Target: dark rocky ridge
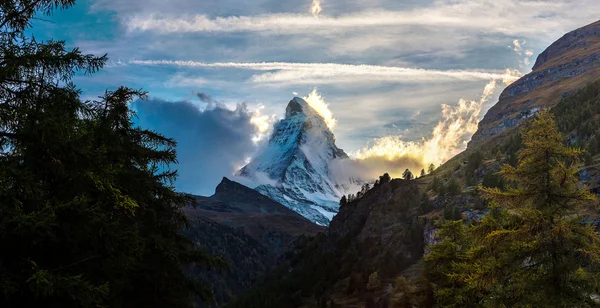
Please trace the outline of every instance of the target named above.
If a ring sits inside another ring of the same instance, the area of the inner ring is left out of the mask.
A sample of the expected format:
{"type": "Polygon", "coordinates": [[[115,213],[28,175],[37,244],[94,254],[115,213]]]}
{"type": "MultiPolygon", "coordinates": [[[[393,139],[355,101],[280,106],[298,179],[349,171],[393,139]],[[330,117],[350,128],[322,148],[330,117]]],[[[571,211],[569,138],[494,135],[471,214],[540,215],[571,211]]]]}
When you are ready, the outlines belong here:
{"type": "Polygon", "coordinates": [[[215,292],[215,301],[209,305],[198,302],[199,307],[218,307],[234,296],[244,291],[269,269],[276,265],[282,253],[301,235],[315,235],[325,229],[316,225],[295,212],[261,194],[256,191],[224,177],[222,181],[217,187],[214,195],[210,197],[196,196],[196,207],[190,206],[184,210],[191,224],[184,232],[199,248],[214,256],[223,258],[229,262],[230,269],[222,270],[214,269],[193,271],[193,275],[212,287],[215,292]]]}
{"type": "Polygon", "coordinates": [[[490,109],[480,123],[477,131],[469,144],[470,148],[486,142],[508,130],[519,125],[542,108],[555,106],[564,97],[569,95],[600,78],[600,21],[594,23],[568,33],[551,45],[539,55],[531,73],[524,76],[506,88],[500,96],[499,102],[490,109]]]}
{"type": "Polygon", "coordinates": [[[377,185],[360,198],[340,207],[340,211],[333,219],[325,233],[287,253],[288,258],[284,266],[270,274],[266,282],[254,287],[242,297],[229,303],[227,307],[278,307],[376,307],[385,307],[389,300],[389,290],[395,277],[403,271],[420,260],[424,251],[423,222],[419,220],[417,213],[420,197],[418,185],[415,181],[395,179],[388,183],[377,185]],[[368,277],[377,271],[382,283],[376,288],[367,288],[368,277]]]}

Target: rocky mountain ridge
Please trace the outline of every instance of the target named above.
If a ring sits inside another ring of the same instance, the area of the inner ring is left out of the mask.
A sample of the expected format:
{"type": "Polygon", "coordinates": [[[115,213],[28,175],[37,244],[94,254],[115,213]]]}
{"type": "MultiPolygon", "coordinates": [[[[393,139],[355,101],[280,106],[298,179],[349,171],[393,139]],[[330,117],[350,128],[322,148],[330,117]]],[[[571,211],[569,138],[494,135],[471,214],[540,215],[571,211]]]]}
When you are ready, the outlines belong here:
{"type": "Polygon", "coordinates": [[[517,126],[543,108],[550,108],[558,104],[560,100],[600,78],[600,21],[594,23],[568,33],[551,45],[539,55],[531,72],[507,87],[500,96],[498,103],[491,108],[486,114],[469,144],[469,149],[489,142],[508,130],[517,126]]]}
{"type": "Polygon", "coordinates": [[[204,250],[213,256],[222,258],[229,263],[229,269],[196,269],[192,274],[215,291],[215,301],[211,303],[197,303],[199,307],[219,307],[233,296],[241,293],[255,283],[257,279],[278,263],[281,255],[300,237],[307,235],[312,236],[325,230],[295,212],[252,189],[224,177],[217,187],[214,195],[209,197],[195,196],[195,206],[191,205],[184,210],[190,225],[184,232],[196,245],[198,249],[204,250]]]}

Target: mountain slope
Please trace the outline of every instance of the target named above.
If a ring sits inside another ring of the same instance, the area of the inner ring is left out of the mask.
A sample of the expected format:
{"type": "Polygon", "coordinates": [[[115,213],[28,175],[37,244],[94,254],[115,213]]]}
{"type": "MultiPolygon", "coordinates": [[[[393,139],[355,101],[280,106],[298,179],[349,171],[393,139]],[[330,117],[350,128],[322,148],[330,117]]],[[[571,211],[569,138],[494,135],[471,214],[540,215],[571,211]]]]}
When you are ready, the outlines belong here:
{"type": "Polygon", "coordinates": [[[262,308],[275,307],[279,308],[292,307],[365,307],[384,298],[393,278],[421,258],[423,251],[423,225],[419,222],[416,212],[420,198],[417,182],[397,179],[388,183],[376,185],[363,196],[341,207],[339,214],[334,217],[326,233],[304,242],[300,247],[288,253],[288,261],[269,275],[264,282],[254,287],[245,295],[230,302],[227,307],[258,307],[262,308]],[[377,272],[381,283],[373,287],[368,286],[369,277],[377,272]]]}
{"type": "Polygon", "coordinates": [[[300,98],[295,98],[287,105],[285,118],[275,125],[274,132],[265,150],[239,171],[237,175],[251,179],[257,184],[256,190],[276,201],[299,213],[303,216],[320,225],[327,225],[338,210],[339,200],[346,190],[345,184],[336,182],[330,169],[331,163],[336,159],[343,159],[348,158],[345,152],[335,145],[335,137],[322,118],[307,102],[300,98]]]}
{"type": "MultiPolygon", "coordinates": [[[[192,274],[206,284],[210,285],[215,292],[215,301],[212,306],[220,306],[232,297],[244,291],[269,269],[275,265],[283,252],[302,235],[314,235],[324,230],[324,228],[314,224],[297,213],[274,201],[254,190],[224,178],[217,187],[215,194],[210,197],[195,197],[197,205],[186,207],[185,213],[190,222],[189,226],[184,232],[199,248],[214,256],[221,257],[229,262],[230,268],[225,270],[211,269],[195,269],[192,274]]],[[[206,305],[198,302],[199,306],[206,305]]]]}
{"type": "Polygon", "coordinates": [[[531,73],[524,76],[506,88],[500,96],[499,102],[490,109],[480,123],[477,131],[469,144],[469,148],[473,148],[491,141],[530,117],[542,108],[555,106],[560,100],[600,78],[600,21],[594,23],[568,33],[551,45],[539,55],[531,73]]]}

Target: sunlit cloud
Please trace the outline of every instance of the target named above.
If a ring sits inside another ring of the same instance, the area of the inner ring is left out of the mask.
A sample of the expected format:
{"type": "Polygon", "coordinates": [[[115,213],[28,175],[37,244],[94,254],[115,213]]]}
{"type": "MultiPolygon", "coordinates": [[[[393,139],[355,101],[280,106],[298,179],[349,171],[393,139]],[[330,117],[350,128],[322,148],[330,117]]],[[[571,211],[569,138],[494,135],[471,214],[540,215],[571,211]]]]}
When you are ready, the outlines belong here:
{"type": "Polygon", "coordinates": [[[310,11],[312,15],[316,18],[319,18],[319,16],[322,10],[321,4],[321,0],[313,0],[311,6],[310,11]]]}
{"type": "Polygon", "coordinates": [[[399,177],[405,168],[412,168],[416,171],[427,168],[430,164],[440,165],[465,149],[468,141],[472,135],[476,132],[481,115],[483,104],[491,98],[497,86],[497,80],[491,80],[484,88],[481,98],[477,101],[462,99],[454,106],[442,104],[442,118],[433,130],[430,137],[417,142],[404,141],[402,135],[387,136],[375,139],[370,145],[352,153],[353,158],[363,165],[377,173],[388,172],[393,176],[399,177]]]}
{"type": "Polygon", "coordinates": [[[372,82],[403,82],[410,83],[421,82],[454,81],[502,80],[506,84],[513,82],[523,75],[517,70],[512,69],[500,70],[442,70],[370,65],[357,65],[330,63],[299,63],[277,62],[249,63],[210,63],[190,61],[155,60],[130,60],[129,64],[142,65],[158,65],[182,67],[209,68],[231,68],[258,71],[275,71],[252,76],[248,81],[257,84],[318,84],[372,82]]]}
{"type": "Polygon", "coordinates": [[[250,119],[250,123],[255,127],[255,131],[252,140],[255,144],[260,142],[270,135],[273,126],[277,119],[276,115],[268,115],[264,114],[265,105],[258,105],[253,111],[250,119]]]}
{"type": "Polygon", "coordinates": [[[318,93],[315,87],[312,92],[307,96],[303,98],[325,121],[329,129],[333,130],[337,124],[337,120],[334,118],[333,114],[330,110],[328,105],[320,94],[318,93]]]}

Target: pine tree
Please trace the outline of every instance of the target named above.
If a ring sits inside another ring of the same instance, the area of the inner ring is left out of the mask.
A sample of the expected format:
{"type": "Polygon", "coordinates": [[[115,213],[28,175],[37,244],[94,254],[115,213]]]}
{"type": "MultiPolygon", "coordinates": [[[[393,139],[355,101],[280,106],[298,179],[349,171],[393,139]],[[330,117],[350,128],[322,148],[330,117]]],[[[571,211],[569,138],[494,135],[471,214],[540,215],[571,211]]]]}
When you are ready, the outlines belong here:
{"type": "Polygon", "coordinates": [[[434,164],[430,164],[430,166],[428,168],[428,174],[430,174],[434,172],[435,170],[436,169],[434,164]]]}
{"type": "Polygon", "coordinates": [[[391,178],[389,174],[387,173],[383,174],[385,175],[379,177],[379,183],[382,185],[390,182],[391,180],[391,178]]]}
{"type": "Polygon", "coordinates": [[[473,250],[473,266],[475,270],[468,280],[471,285],[482,286],[491,292],[486,297],[486,306],[525,307],[589,307],[599,305],[592,297],[599,290],[600,236],[591,226],[581,224],[582,217],[578,214],[582,206],[595,199],[584,187],[580,187],[576,173],[582,150],[564,147],[562,137],[557,128],[552,114],[547,111],[541,111],[522,135],[523,148],[520,153],[517,166],[504,165],[500,173],[505,179],[514,182],[517,187],[502,191],[497,188],[484,188],[488,199],[495,205],[496,217],[487,218],[475,229],[477,248],[473,250]]]}
{"type": "Polygon", "coordinates": [[[440,230],[438,231],[437,236],[440,242],[429,247],[430,251],[424,258],[423,268],[424,277],[431,285],[434,299],[438,307],[478,307],[481,299],[478,295],[475,289],[465,282],[469,276],[469,249],[471,248],[472,242],[469,237],[468,229],[461,220],[451,221],[450,220],[445,222],[440,230]]]}
{"type": "Polygon", "coordinates": [[[395,280],[394,288],[392,289],[391,296],[391,303],[390,307],[395,308],[410,308],[414,307],[416,300],[414,295],[415,289],[410,283],[404,276],[398,276],[395,280]]]}
{"type": "Polygon", "coordinates": [[[134,127],[128,105],[135,97],[145,97],[145,93],[124,88],[109,92],[98,101],[82,102],[71,78],[77,70],[92,74],[103,66],[107,56],[82,55],[77,49],[67,51],[64,42],[38,42],[26,36],[25,31],[36,12],[49,13],[55,8],[69,8],[74,0],[10,0],[0,2],[0,248],[0,307],[190,307],[195,293],[205,298],[211,295],[182,271],[185,265],[205,265],[222,263],[192,249],[192,243],[179,233],[186,221],[181,209],[190,200],[173,190],[172,184],[177,172],[169,171],[168,165],[176,161],[175,142],[154,132],[134,127]]]}
{"type": "Polygon", "coordinates": [[[456,195],[460,194],[461,190],[461,186],[457,179],[455,177],[451,177],[447,184],[447,193],[451,195],[456,195]]]}
{"type": "Polygon", "coordinates": [[[406,169],[403,174],[403,176],[402,174],[403,179],[408,180],[412,180],[414,177],[412,173],[409,169],[406,169]]]}
{"type": "Polygon", "coordinates": [[[426,169],[422,169],[420,173],[420,177],[422,177],[426,175],[425,170],[426,169]]]}

